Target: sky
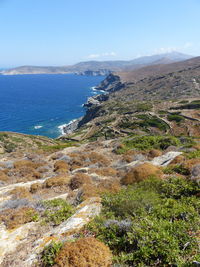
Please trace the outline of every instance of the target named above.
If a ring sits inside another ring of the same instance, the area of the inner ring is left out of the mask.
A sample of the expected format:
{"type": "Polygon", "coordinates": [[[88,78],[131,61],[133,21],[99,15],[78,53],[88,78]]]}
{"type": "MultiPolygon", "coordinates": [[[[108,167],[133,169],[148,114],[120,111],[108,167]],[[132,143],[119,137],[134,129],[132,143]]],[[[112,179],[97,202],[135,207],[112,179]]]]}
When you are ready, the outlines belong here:
{"type": "Polygon", "coordinates": [[[196,56],[200,56],[200,0],[0,0],[0,68],[24,65],[67,65],[76,63],[80,61],[97,60],[116,60],[121,59],[126,60],[142,56],[168,52],[173,51],[177,51],[196,56]]]}

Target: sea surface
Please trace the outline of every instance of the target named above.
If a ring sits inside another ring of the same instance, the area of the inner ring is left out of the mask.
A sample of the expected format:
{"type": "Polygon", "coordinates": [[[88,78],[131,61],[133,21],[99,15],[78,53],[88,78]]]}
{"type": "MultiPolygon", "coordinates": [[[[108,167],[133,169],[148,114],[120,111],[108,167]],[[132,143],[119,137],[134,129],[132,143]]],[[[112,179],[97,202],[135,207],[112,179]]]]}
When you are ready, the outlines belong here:
{"type": "Polygon", "coordinates": [[[93,87],[99,84],[105,77],[101,76],[82,76],[70,74],[62,75],[18,75],[8,76],[0,75],[0,131],[12,131],[22,133],[47,136],[53,138],[60,136],[62,133],[62,125],[69,123],[72,120],[80,117],[85,114],[85,110],[82,105],[86,102],[88,97],[92,96],[98,93],[93,87]]]}

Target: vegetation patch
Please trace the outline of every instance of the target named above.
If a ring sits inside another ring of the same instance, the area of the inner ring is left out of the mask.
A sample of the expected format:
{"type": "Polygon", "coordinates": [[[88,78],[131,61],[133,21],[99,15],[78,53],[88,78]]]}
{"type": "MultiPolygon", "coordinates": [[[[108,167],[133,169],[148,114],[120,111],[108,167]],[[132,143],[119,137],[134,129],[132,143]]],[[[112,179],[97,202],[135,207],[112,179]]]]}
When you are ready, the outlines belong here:
{"type": "Polygon", "coordinates": [[[153,127],[158,128],[158,129],[163,131],[167,131],[169,127],[164,121],[160,119],[155,116],[149,116],[145,114],[140,115],[136,116],[143,121],[137,123],[138,125],[138,126],[146,128],[149,127],[153,127]]]}
{"type": "Polygon", "coordinates": [[[55,264],[55,260],[56,256],[62,247],[64,245],[60,242],[51,242],[51,244],[45,247],[43,251],[41,259],[42,265],[43,266],[45,267],[52,266],[55,264]]]}
{"type": "Polygon", "coordinates": [[[122,265],[135,266],[190,266],[188,264],[192,263],[194,259],[198,258],[199,251],[198,242],[198,233],[200,229],[200,222],[199,217],[200,209],[198,196],[200,189],[196,183],[180,178],[173,177],[166,180],[161,180],[153,178],[146,180],[122,190],[114,194],[105,194],[102,201],[103,207],[101,215],[95,218],[86,228],[101,241],[108,245],[114,254],[114,262],[122,265]]]}
{"type": "Polygon", "coordinates": [[[22,207],[24,208],[12,209],[8,209],[4,210],[0,216],[0,221],[4,223],[8,229],[13,229],[22,225],[29,222],[36,221],[39,219],[37,211],[32,208],[28,207],[22,207]]]}
{"type": "Polygon", "coordinates": [[[148,178],[152,176],[161,177],[162,175],[162,171],[157,167],[149,163],[144,163],[134,168],[123,177],[121,181],[122,184],[127,185],[133,184],[137,182],[139,182],[148,178]]]}
{"type": "Polygon", "coordinates": [[[140,103],[136,105],[136,111],[139,112],[151,111],[153,107],[151,103],[140,103]]]}
{"type": "Polygon", "coordinates": [[[170,121],[174,121],[178,123],[180,123],[184,121],[186,119],[184,117],[176,113],[175,114],[171,114],[167,116],[167,119],[170,121]]]}
{"type": "Polygon", "coordinates": [[[126,140],[123,142],[123,146],[117,149],[116,152],[119,154],[125,153],[127,151],[132,149],[141,150],[145,150],[158,149],[162,150],[166,149],[170,146],[179,146],[181,145],[181,141],[176,137],[172,136],[137,136],[133,138],[126,140]]]}
{"type": "Polygon", "coordinates": [[[112,260],[112,254],[109,248],[103,243],[96,239],[92,237],[85,237],[87,238],[82,238],[74,242],[69,242],[65,243],[58,253],[55,259],[55,263],[59,266],[77,267],[94,266],[102,266],[107,267],[111,266],[112,260]]]}
{"type": "Polygon", "coordinates": [[[48,179],[44,182],[44,186],[47,188],[55,187],[60,186],[64,186],[69,184],[70,180],[70,178],[66,175],[59,175],[48,179]]]}
{"type": "Polygon", "coordinates": [[[62,199],[56,199],[52,200],[44,201],[41,203],[44,208],[44,210],[41,215],[41,217],[45,223],[50,223],[54,225],[58,225],[62,222],[68,219],[74,212],[74,208],[66,201],[62,199]]]}

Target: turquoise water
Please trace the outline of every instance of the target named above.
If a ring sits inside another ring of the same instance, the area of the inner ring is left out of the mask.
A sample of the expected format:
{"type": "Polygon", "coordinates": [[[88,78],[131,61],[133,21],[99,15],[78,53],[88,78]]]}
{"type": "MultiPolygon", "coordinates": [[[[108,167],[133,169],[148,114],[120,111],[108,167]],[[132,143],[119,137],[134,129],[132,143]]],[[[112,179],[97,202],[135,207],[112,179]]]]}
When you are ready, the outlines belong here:
{"type": "Polygon", "coordinates": [[[54,138],[59,136],[62,132],[60,126],[69,122],[74,119],[84,115],[85,110],[81,105],[86,102],[87,98],[98,93],[91,89],[100,83],[105,77],[101,76],[82,76],[69,74],[67,75],[18,75],[8,76],[0,75],[0,131],[11,131],[29,134],[42,135],[54,138]]]}

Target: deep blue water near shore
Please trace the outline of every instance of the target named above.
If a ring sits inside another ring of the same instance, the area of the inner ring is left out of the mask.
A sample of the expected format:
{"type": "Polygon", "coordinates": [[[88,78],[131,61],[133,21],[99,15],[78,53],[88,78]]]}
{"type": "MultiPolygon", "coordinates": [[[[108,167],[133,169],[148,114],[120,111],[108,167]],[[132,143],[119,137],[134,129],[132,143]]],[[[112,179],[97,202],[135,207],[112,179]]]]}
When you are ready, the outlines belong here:
{"type": "Polygon", "coordinates": [[[69,74],[66,75],[18,75],[8,76],[0,75],[0,131],[11,131],[29,134],[42,135],[54,138],[61,135],[61,131],[58,127],[69,122],[73,119],[83,116],[86,110],[81,105],[86,102],[87,98],[97,93],[91,88],[97,85],[106,77],[100,76],[93,77],[91,76],[81,76],[69,74]]]}

